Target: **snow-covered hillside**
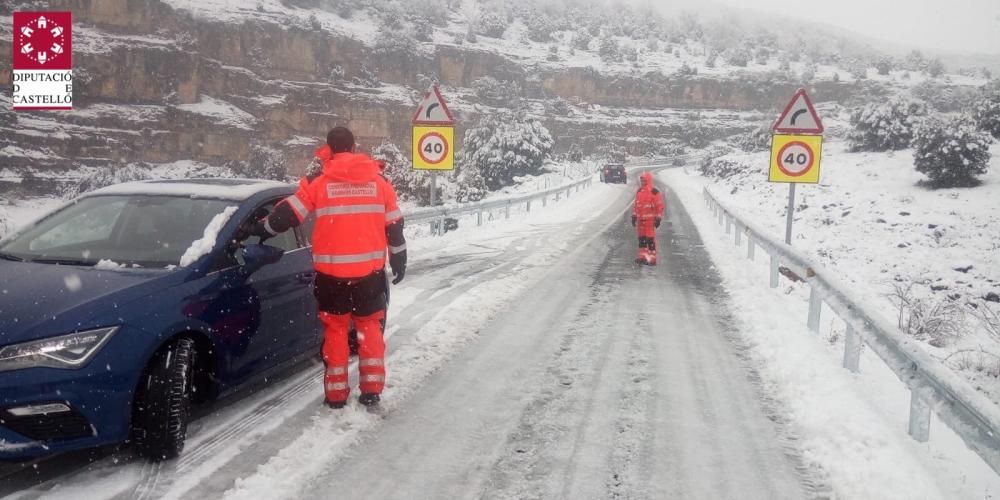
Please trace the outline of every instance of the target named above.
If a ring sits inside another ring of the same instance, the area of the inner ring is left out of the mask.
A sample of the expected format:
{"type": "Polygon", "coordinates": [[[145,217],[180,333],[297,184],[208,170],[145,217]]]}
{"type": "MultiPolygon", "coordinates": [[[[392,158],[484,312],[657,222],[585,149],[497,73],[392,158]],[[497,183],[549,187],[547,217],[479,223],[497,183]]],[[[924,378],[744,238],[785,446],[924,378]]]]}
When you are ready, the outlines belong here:
{"type": "MultiPolygon", "coordinates": [[[[1000,309],[1000,196],[1000,145],[993,146],[991,167],[978,187],[931,190],[919,184],[925,177],[915,171],[912,150],[883,153],[849,153],[845,143],[834,140],[824,145],[820,185],[801,185],[797,191],[793,246],[803,249],[828,268],[836,272],[881,309],[886,316],[896,318],[920,340],[930,352],[972,379],[983,392],[1000,402],[1000,338],[995,315],[1000,309]]],[[[772,230],[776,237],[784,234],[788,186],[766,182],[770,152],[729,154],[716,160],[732,162],[735,173],[724,179],[701,178],[701,182],[741,214],[772,230]]]]}

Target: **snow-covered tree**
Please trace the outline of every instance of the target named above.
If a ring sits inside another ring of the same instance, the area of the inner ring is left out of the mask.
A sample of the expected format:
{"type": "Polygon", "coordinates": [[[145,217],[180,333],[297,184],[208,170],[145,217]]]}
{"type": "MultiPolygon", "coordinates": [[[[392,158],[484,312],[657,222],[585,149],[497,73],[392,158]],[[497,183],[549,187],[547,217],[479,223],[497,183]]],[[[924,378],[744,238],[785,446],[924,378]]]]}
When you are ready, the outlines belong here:
{"type": "Polygon", "coordinates": [[[480,15],[475,24],[475,32],[480,35],[495,38],[501,38],[506,30],[509,24],[507,20],[499,14],[491,12],[487,12],[480,15]]]}
{"type": "Polygon", "coordinates": [[[250,155],[248,160],[231,162],[228,166],[234,176],[243,178],[285,181],[288,176],[285,156],[281,151],[265,146],[255,145],[251,147],[250,155]]]}
{"type": "Polygon", "coordinates": [[[464,151],[466,162],[479,169],[489,189],[495,190],[514,184],[514,177],[541,174],[544,162],[550,153],[553,145],[553,140],[549,132],[538,120],[523,117],[505,111],[482,116],[475,126],[466,131],[464,138],[464,151]]]}
{"type": "Polygon", "coordinates": [[[979,184],[977,177],[988,172],[990,156],[989,148],[993,138],[987,133],[981,130],[967,117],[944,118],[932,117],[926,119],[915,129],[913,138],[914,154],[914,163],[917,171],[927,176],[929,185],[934,188],[971,187],[979,184]]]}
{"type": "Polygon", "coordinates": [[[912,72],[916,72],[925,71],[927,62],[921,51],[917,50],[912,50],[906,57],[903,64],[904,68],[912,72]]]}
{"type": "Polygon", "coordinates": [[[895,63],[892,57],[888,56],[883,56],[878,59],[875,64],[875,67],[879,75],[889,75],[891,70],[894,69],[895,63]]]}
{"type": "Polygon", "coordinates": [[[383,54],[410,54],[419,44],[418,37],[422,37],[429,41],[430,37],[429,33],[418,34],[412,27],[393,27],[390,25],[386,25],[379,29],[376,35],[375,48],[376,53],[383,54]]]}
{"type": "Polygon", "coordinates": [[[132,164],[104,167],[83,177],[70,189],[69,194],[73,197],[79,196],[85,193],[108,186],[125,182],[147,180],[152,178],[151,170],[147,165],[131,163],[132,164]]]}
{"type": "Polygon", "coordinates": [[[542,12],[538,11],[534,11],[523,20],[527,28],[527,34],[529,39],[536,42],[543,43],[552,41],[552,35],[556,28],[555,24],[549,16],[542,12]]]}
{"type": "Polygon", "coordinates": [[[847,138],[853,151],[875,151],[898,150],[909,147],[915,124],[929,112],[924,102],[903,97],[897,97],[885,102],[871,103],[852,112],[850,122],[853,128],[847,138]]]}
{"type": "Polygon", "coordinates": [[[713,49],[709,51],[709,52],[706,58],[705,64],[707,68],[715,68],[717,64],[718,53],[713,49]]]}
{"type": "Polygon", "coordinates": [[[991,89],[984,89],[983,95],[973,106],[972,115],[979,128],[989,133],[996,139],[1000,139],[1000,85],[994,84],[991,89]]]}

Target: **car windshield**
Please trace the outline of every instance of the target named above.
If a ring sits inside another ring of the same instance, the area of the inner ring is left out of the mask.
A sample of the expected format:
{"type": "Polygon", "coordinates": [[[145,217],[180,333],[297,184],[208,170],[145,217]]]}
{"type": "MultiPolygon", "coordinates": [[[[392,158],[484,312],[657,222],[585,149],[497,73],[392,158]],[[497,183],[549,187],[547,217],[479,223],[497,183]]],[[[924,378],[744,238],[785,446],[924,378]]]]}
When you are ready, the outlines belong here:
{"type": "Polygon", "coordinates": [[[161,267],[179,264],[183,255],[194,242],[202,237],[208,223],[231,203],[220,200],[167,196],[129,195],[125,196],[96,196],[83,198],[66,206],[1,244],[0,253],[12,259],[55,264],[161,267]]]}

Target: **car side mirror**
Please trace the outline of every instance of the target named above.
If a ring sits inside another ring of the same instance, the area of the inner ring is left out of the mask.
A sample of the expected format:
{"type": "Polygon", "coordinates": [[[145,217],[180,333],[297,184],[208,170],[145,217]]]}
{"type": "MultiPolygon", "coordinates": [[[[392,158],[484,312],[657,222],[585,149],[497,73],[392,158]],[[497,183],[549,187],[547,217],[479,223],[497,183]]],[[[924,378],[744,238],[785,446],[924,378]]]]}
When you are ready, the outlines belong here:
{"type": "Polygon", "coordinates": [[[244,272],[248,275],[253,274],[264,266],[276,263],[280,260],[284,253],[284,250],[273,246],[261,244],[247,245],[241,249],[244,262],[243,267],[244,272]]]}

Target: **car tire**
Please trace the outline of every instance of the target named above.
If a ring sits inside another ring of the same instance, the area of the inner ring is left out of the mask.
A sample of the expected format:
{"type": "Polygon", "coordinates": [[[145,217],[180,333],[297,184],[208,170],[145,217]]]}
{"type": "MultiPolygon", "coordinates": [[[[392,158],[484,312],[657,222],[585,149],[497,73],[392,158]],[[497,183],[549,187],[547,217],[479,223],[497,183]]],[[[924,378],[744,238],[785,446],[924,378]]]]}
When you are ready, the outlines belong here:
{"type": "Polygon", "coordinates": [[[139,384],[133,407],[133,444],[141,456],[157,461],[176,458],[183,450],[191,407],[192,385],[196,353],[194,340],[188,337],[182,337],[168,344],[155,354],[139,384]]]}

